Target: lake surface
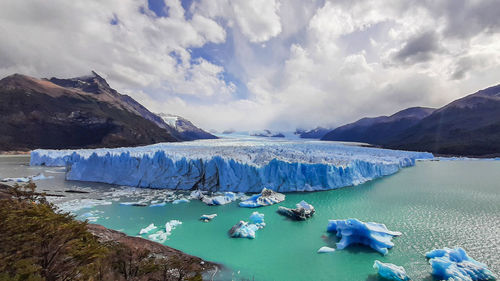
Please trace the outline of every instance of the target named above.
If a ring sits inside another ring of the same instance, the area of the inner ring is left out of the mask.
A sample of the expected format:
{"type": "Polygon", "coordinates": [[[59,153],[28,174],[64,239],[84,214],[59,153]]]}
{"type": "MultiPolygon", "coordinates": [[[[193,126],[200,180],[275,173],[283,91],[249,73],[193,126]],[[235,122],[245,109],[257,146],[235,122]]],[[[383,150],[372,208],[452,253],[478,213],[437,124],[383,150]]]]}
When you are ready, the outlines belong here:
{"type": "Polygon", "coordinates": [[[138,235],[140,229],[152,223],[160,226],[173,219],[183,221],[164,244],[205,259],[224,264],[229,269],[217,279],[226,280],[378,280],[372,265],[375,259],[404,266],[412,280],[434,280],[430,275],[430,267],[423,254],[435,248],[460,246],[464,248],[472,258],[487,264],[498,277],[500,267],[500,161],[419,161],[415,167],[406,168],[393,175],[357,186],[319,192],[286,194],[286,200],[280,204],[256,209],[239,208],[235,202],[224,206],[207,206],[199,201],[175,205],[168,203],[162,207],[137,207],[120,205],[118,201],[134,201],[141,197],[155,198],[169,191],[163,190],[152,190],[133,192],[128,189],[102,184],[64,181],[64,168],[28,167],[29,157],[1,156],[0,161],[0,178],[33,175],[42,172],[53,179],[37,181],[38,189],[53,193],[63,194],[68,197],[53,200],[61,204],[65,201],[74,202],[83,198],[97,203],[94,207],[74,211],[79,215],[91,213],[99,224],[122,231],[130,235],[138,235]],[[353,247],[326,254],[316,254],[317,250],[323,246],[335,247],[337,237],[325,231],[329,219],[342,219],[357,218],[363,221],[372,221],[386,224],[389,229],[402,232],[402,236],[393,239],[395,245],[385,257],[366,247],[353,247]],[[256,239],[233,239],[228,236],[227,231],[240,220],[246,220],[254,210],[265,214],[266,227],[258,231],[256,239]],[[278,206],[292,207],[301,200],[305,200],[316,208],[316,216],[305,222],[290,221],[276,213],[278,206]],[[219,214],[212,222],[206,223],[199,221],[200,214],[219,214]],[[68,189],[88,190],[88,194],[63,193],[68,189]],[[110,205],[98,205],[105,201],[110,205]]]}

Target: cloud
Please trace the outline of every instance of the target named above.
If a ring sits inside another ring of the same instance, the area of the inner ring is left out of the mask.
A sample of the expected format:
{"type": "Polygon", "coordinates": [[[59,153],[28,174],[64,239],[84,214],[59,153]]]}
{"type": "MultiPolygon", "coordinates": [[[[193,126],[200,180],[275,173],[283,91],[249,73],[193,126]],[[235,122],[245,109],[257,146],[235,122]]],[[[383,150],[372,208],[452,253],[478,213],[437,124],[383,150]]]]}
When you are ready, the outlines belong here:
{"type": "Polygon", "coordinates": [[[407,41],[403,47],[394,55],[394,59],[400,62],[411,64],[431,60],[434,54],[440,51],[439,42],[439,38],[437,34],[433,31],[427,31],[416,36],[407,41]]]}
{"type": "Polygon", "coordinates": [[[40,77],[55,76],[67,77],[84,74],[93,69],[105,75],[111,85],[121,92],[129,94],[155,112],[165,112],[182,115],[205,128],[251,130],[267,128],[282,130],[320,126],[331,127],[354,121],[365,116],[387,115],[410,106],[441,106],[454,99],[499,82],[500,72],[500,6],[496,0],[446,0],[428,1],[394,0],[324,0],[234,0],[164,1],[161,12],[150,10],[146,0],[67,1],[7,0],[0,2],[0,76],[19,72],[40,77]]]}

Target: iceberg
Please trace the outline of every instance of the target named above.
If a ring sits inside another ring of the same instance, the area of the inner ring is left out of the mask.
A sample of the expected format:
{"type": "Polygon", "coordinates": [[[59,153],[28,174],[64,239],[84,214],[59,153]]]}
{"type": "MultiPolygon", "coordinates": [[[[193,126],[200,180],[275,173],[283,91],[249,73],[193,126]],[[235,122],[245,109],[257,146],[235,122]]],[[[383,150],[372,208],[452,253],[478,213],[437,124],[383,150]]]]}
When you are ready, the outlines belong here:
{"type": "Polygon", "coordinates": [[[336,235],[342,239],[337,244],[337,249],[343,249],[352,244],[360,244],[368,246],[384,255],[388,254],[388,249],[393,247],[395,245],[390,241],[393,237],[402,235],[400,232],[392,231],[388,230],[386,226],[383,224],[371,222],[362,222],[357,219],[349,219],[345,220],[329,220],[327,228],[327,232],[336,232],[336,235]]]}
{"type": "Polygon", "coordinates": [[[384,278],[388,280],[401,281],[407,281],[411,280],[407,274],[404,268],[390,263],[383,263],[377,260],[375,260],[373,267],[373,268],[377,269],[379,275],[384,278]]]}
{"type": "Polygon", "coordinates": [[[425,254],[432,268],[432,274],[442,280],[466,281],[496,280],[494,274],[489,270],[485,264],[479,262],[468,256],[465,250],[459,247],[454,249],[446,248],[433,250],[425,254]]]}
{"type": "Polygon", "coordinates": [[[265,188],[258,194],[256,194],[245,200],[239,203],[240,208],[241,207],[245,207],[252,208],[272,205],[281,202],[285,200],[285,195],[266,188],[265,188]]]}
{"type": "Polygon", "coordinates": [[[204,214],[200,217],[200,220],[204,222],[208,222],[215,218],[218,215],[216,214],[212,214],[208,215],[204,214]]]}
{"type": "Polygon", "coordinates": [[[191,202],[187,199],[185,198],[179,198],[181,199],[177,199],[172,202],[172,204],[187,203],[191,202]]]}
{"type": "Polygon", "coordinates": [[[239,139],[220,139],[174,143],[163,143],[139,147],[87,149],[73,150],[32,150],[30,165],[63,166],[67,168],[66,179],[71,180],[98,182],[137,187],[164,188],[180,190],[191,190],[196,189],[214,192],[223,191],[258,193],[265,187],[278,192],[288,192],[326,190],[360,184],[373,179],[393,174],[402,168],[414,165],[416,160],[434,158],[431,153],[401,151],[343,145],[335,142],[315,141],[306,141],[239,139]]]}
{"type": "MultiPolygon", "coordinates": [[[[165,224],[165,229],[163,230],[159,230],[156,232],[147,236],[151,240],[161,243],[165,242],[171,234],[172,230],[174,230],[177,226],[182,224],[182,222],[177,220],[171,220],[165,224]]],[[[147,232],[149,233],[151,230],[147,232]]]]}
{"type": "Polygon", "coordinates": [[[43,180],[55,178],[52,176],[46,176],[42,173],[40,173],[34,176],[23,177],[13,178],[6,178],[0,179],[0,182],[13,182],[26,183],[30,181],[31,180],[35,181],[39,180],[43,180]]]}
{"type": "Polygon", "coordinates": [[[249,222],[241,221],[232,227],[229,231],[229,235],[234,238],[246,238],[253,239],[257,236],[255,234],[257,230],[265,227],[264,214],[259,213],[254,211],[250,217],[249,222]]]}
{"type": "Polygon", "coordinates": [[[235,193],[231,192],[224,192],[223,195],[218,195],[210,197],[211,196],[206,196],[202,195],[201,200],[203,202],[208,205],[224,205],[232,202],[236,200],[237,199],[237,195],[235,193]]]}
{"type": "Polygon", "coordinates": [[[317,253],[330,253],[335,251],[335,249],[330,247],[329,247],[324,246],[322,247],[319,249],[318,249],[317,253]]]}
{"type": "Polygon", "coordinates": [[[297,204],[295,209],[288,208],[280,206],[277,212],[280,214],[288,217],[295,220],[305,220],[308,218],[313,217],[311,216],[315,213],[315,209],[314,207],[303,200],[297,204]]]}
{"type": "Polygon", "coordinates": [[[140,235],[145,234],[146,234],[157,228],[154,224],[155,223],[151,223],[150,225],[145,228],[141,229],[139,233],[140,235]]]}

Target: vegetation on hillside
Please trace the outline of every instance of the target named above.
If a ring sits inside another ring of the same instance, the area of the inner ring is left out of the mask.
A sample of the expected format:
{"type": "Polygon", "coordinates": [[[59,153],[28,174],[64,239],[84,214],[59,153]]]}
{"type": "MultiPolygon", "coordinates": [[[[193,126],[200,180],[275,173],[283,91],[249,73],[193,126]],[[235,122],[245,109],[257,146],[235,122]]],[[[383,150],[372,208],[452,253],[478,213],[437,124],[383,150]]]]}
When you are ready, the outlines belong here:
{"type": "Polygon", "coordinates": [[[112,241],[101,242],[98,237],[89,232],[87,222],[76,221],[71,214],[58,212],[54,205],[50,204],[43,195],[35,192],[35,186],[32,182],[22,186],[17,185],[13,187],[0,184],[0,281],[9,280],[24,280],[28,281],[51,280],[201,280],[201,272],[199,264],[199,259],[189,256],[187,260],[180,258],[180,254],[167,256],[154,254],[143,248],[133,246],[129,244],[112,241]]]}

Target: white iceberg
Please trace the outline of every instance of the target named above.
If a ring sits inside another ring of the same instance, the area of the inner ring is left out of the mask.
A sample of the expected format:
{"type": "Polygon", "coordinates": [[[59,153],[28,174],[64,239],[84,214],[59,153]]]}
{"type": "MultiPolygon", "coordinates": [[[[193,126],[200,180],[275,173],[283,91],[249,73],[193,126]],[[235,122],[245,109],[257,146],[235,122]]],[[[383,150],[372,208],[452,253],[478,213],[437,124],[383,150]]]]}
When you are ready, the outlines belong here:
{"type": "Polygon", "coordinates": [[[148,238],[156,242],[162,243],[166,241],[171,234],[172,230],[174,230],[177,226],[182,224],[182,222],[178,220],[171,220],[165,224],[165,229],[159,230],[156,232],[152,234],[148,235],[148,238]]]}
{"type": "Polygon", "coordinates": [[[264,214],[259,213],[254,211],[250,217],[250,222],[241,221],[237,224],[232,227],[229,231],[229,235],[234,238],[245,238],[254,239],[256,236],[256,231],[260,229],[265,227],[264,214]]]}
{"type": "Polygon", "coordinates": [[[187,199],[185,198],[179,198],[181,199],[177,199],[172,202],[172,204],[187,203],[191,202],[187,199]]]}
{"type": "Polygon", "coordinates": [[[221,195],[218,195],[210,197],[211,196],[202,196],[201,201],[208,205],[224,205],[230,203],[234,201],[238,198],[236,194],[232,192],[225,192],[221,195]]]}
{"type": "Polygon", "coordinates": [[[200,221],[201,220],[205,222],[208,222],[214,219],[217,215],[218,214],[212,214],[208,215],[204,214],[200,217],[200,221]]]}
{"type": "Polygon", "coordinates": [[[377,269],[378,274],[382,277],[388,280],[399,281],[407,281],[411,280],[403,267],[399,266],[389,263],[383,263],[377,260],[375,260],[373,267],[373,268],[377,269]]]}
{"type": "Polygon", "coordinates": [[[479,281],[496,280],[494,274],[489,270],[485,264],[479,262],[468,256],[465,250],[459,247],[453,249],[448,248],[436,249],[425,254],[428,259],[429,257],[429,262],[432,268],[432,274],[442,280],[465,281],[479,281]]]}
{"type": "Polygon", "coordinates": [[[46,176],[42,173],[39,173],[39,174],[32,176],[25,177],[11,178],[6,178],[0,179],[1,182],[13,182],[26,183],[30,181],[31,180],[33,181],[51,179],[55,177],[51,176],[46,176]]]}
{"type": "Polygon", "coordinates": [[[383,224],[371,222],[364,223],[356,219],[349,219],[345,220],[329,220],[327,228],[327,232],[336,232],[336,235],[342,239],[337,244],[337,249],[343,249],[352,244],[360,244],[368,246],[384,255],[388,254],[388,249],[393,247],[395,245],[390,241],[393,237],[402,235],[400,232],[392,231],[388,230],[386,226],[383,224]]]}
{"type": "Polygon", "coordinates": [[[145,228],[141,229],[139,233],[140,235],[145,234],[146,234],[157,228],[154,224],[155,223],[151,223],[150,225],[145,228]]]}
{"type": "Polygon", "coordinates": [[[164,143],[140,147],[105,149],[59,150],[35,150],[31,152],[30,165],[67,166],[66,179],[73,180],[99,182],[129,186],[189,190],[194,189],[214,191],[253,192],[261,192],[264,187],[280,192],[327,190],[347,186],[360,184],[372,179],[392,174],[405,167],[414,165],[416,159],[428,159],[434,157],[429,153],[413,152],[361,147],[348,146],[332,142],[308,141],[269,141],[250,139],[221,139],[217,140],[174,143],[164,143]]]}
{"type": "Polygon", "coordinates": [[[330,253],[335,251],[335,249],[330,247],[325,246],[321,247],[320,249],[318,249],[317,253],[330,253]]]}
{"type": "Polygon", "coordinates": [[[246,200],[243,201],[239,203],[240,208],[241,207],[245,207],[252,208],[272,205],[281,202],[285,200],[285,195],[277,192],[275,192],[269,189],[264,188],[261,193],[252,196],[246,200]]]}

